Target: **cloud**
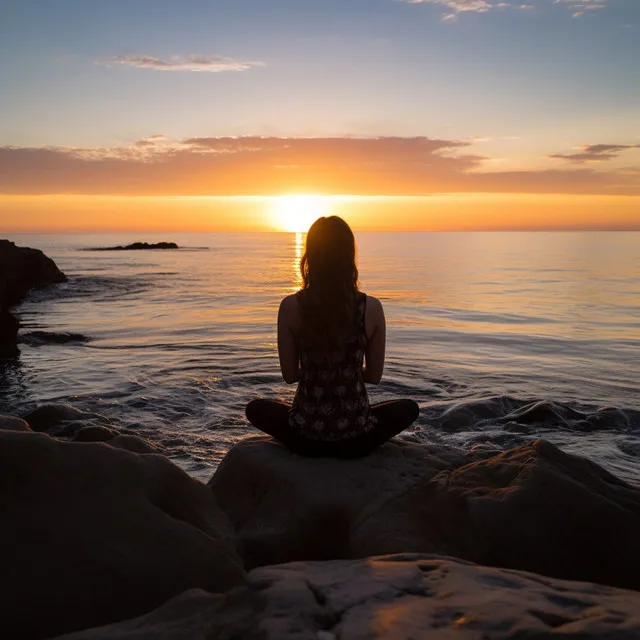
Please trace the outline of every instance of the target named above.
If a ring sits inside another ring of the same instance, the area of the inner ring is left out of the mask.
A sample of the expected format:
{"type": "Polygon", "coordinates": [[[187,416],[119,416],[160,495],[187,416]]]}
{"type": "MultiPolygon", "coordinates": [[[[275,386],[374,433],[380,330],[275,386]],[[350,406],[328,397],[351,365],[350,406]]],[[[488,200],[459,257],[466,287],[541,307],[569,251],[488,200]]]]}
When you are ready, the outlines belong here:
{"type": "Polygon", "coordinates": [[[144,55],[118,55],[106,59],[96,60],[96,64],[108,66],[124,66],[162,71],[222,72],[227,71],[242,71],[257,67],[264,66],[264,62],[254,61],[243,61],[221,56],[200,56],[196,55],[182,56],[174,56],[167,61],[155,57],[144,55]]]}
{"type": "MultiPolygon", "coordinates": [[[[197,137],[177,140],[153,135],[123,147],[73,148],[34,148],[0,147],[0,194],[200,195],[276,195],[293,190],[332,194],[386,195],[423,195],[441,193],[492,192],[640,195],[640,178],[633,167],[620,171],[598,171],[588,167],[535,171],[490,171],[491,159],[473,152],[470,141],[446,140],[423,137],[404,138],[394,137],[368,138],[197,137]]],[[[601,154],[614,153],[618,145],[609,145],[601,154]]]]}
{"type": "MultiPolygon", "coordinates": [[[[441,5],[455,12],[464,12],[468,11],[479,12],[485,12],[490,10],[494,6],[492,3],[485,0],[399,0],[411,4],[421,4],[425,3],[441,5]]],[[[446,14],[445,19],[454,19],[450,17],[453,14],[446,14]]]]}
{"type": "Polygon", "coordinates": [[[597,145],[588,145],[581,147],[579,152],[567,154],[556,153],[549,156],[552,158],[560,159],[575,163],[597,162],[611,160],[617,158],[620,153],[629,149],[640,148],[640,144],[630,145],[595,144],[597,145]]]}
{"type": "MultiPolygon", "coordinates": [[[[529,3],[524,4],[513,1],[508,2],[493,0],[397,0],[410,4],[426,4],[437,5],[446,8],[447,12],[442,17],[443,21],[456,21],[458,13],[470,12],[485,13],[495,9],[509,9],[529,11],[535,9],[536,5],[529,3]]],[[[606,8],[608,0],[538,0],[538,4],[545,2],[566,6],[572,13],[573,17],[580,17],[587,11],[606,8]]]]}

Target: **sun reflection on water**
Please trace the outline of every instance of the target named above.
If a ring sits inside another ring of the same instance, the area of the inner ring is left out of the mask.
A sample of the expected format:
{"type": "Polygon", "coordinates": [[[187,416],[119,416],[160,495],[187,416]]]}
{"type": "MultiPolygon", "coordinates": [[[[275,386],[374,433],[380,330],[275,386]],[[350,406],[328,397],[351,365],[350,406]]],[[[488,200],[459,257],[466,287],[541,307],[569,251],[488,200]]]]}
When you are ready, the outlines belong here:
{"type": "Polygon", "coordinates": [[[297,291],[304,285],[300,271],[300,263],[304,250],[305,241],[306,237],[306,233],[302,232],[297,232],[293,234],[294,248],[294,254],[292,264],[294,273],[293,280],[293,284],[291,288],[292,291],[297,291]]]}

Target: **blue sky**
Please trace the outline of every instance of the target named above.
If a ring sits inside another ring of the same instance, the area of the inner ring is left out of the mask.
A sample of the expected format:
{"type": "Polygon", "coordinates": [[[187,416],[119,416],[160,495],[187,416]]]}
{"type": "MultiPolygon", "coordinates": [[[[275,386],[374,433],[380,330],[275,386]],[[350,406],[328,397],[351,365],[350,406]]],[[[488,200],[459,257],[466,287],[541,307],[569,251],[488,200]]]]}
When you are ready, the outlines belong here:
{"type": "Polygon", "coordinates": [[[506,171],[580,168],[588,162],[591,171],[636,170],[640,165],[640,23],[640,0],[525,0],[526,4],[493,0],[179,0],[111,0],[107,3],[82,0],[3,1],[0,28],[0,113],[0,147],[84,149],[126,148],[147,137],[160,134],[170,141],[230,136],[315,137],[424,137],[466,142],[466,153],[483,157],[482,170],[506,171]]]}

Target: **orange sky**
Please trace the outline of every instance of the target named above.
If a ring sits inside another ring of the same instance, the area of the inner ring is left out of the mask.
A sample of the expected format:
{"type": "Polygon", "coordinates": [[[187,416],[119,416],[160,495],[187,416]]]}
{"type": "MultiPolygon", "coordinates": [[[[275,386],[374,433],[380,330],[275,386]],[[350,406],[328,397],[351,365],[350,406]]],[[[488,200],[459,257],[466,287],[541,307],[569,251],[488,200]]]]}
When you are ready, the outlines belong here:
{"type": "Polygon", "coordinates": [[[31,196],[0,196],[0,231],[4,233],[36,232],[99,231],[250,231],[293,230],[320,215],[336,214],[343,216],[356,230],[450,230],[539,229],[640,229],[640,198],[632,196],[510,194],[478,194],[469,193],[420,197],[329,197],[325,198],[199,197],[53,195],[31,196]]]}

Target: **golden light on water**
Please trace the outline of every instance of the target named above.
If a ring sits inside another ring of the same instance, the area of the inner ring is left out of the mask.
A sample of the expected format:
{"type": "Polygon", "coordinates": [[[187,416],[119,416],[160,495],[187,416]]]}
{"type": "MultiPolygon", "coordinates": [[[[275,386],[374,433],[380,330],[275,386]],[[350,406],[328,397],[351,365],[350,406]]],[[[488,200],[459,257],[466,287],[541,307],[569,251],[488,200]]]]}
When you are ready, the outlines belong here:
{"type": "Polygon", "coordinates": [[[285,195],[273,199],[272,212],[274,219],[275,226],[282,231],[294,232],[298,233],[307,231],[313,222],[318,218],[330,214],[330,201],[328,197],[315,195],[285,195]]]}
{"type": "Polygon", "coordinates": [[[300,271],[300,263],[304,250],[305,241],[306,237],[306,233],[300,232],[296,232],[294,235],[294,255],[292,265],[294,274],[292,290],[295,291],[299,290],[303,285],[302,277],[300,271]]]}

